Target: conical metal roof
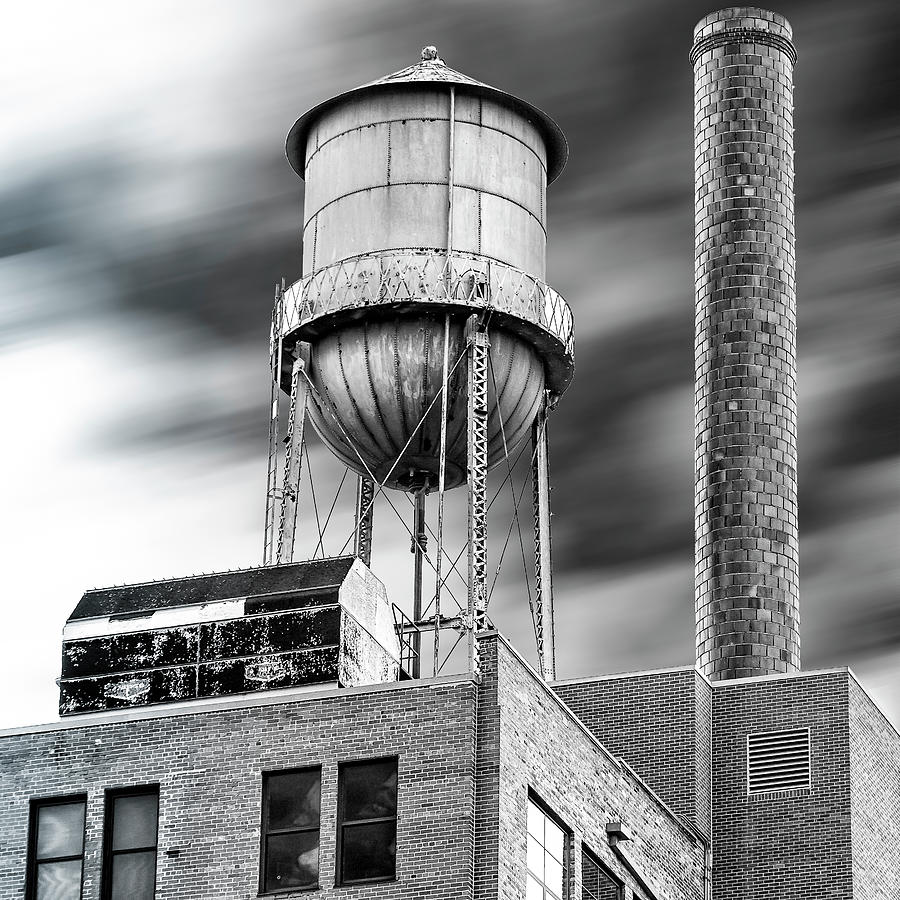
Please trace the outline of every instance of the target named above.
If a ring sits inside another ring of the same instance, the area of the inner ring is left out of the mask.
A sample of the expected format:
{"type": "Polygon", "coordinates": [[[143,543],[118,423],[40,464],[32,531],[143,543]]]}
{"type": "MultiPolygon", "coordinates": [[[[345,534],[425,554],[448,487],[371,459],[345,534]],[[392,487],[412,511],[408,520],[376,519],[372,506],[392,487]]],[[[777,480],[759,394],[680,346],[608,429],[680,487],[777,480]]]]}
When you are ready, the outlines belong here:
{"type": "Polygon", "coordinates": [[[446,66],[434,47],[425,47],[420,62],[331,98],[311,108],[296,121],[288,135],[286,145],[287,158],[295,172],[303,179],[305,166],[305,148],[309,132],[318,118],[326,111],[340,104],[364,95],[389,90],[401,84],[414,89],[420,85],[453,85],[467,94],[493,99],[517,111],[539,129],[545,141],[547,152],[547,178],[548,184],[556,179],[564,167],[568,156],[567,142],[557,123],[541,110],[526,101],[472,78],[446,66]]]}

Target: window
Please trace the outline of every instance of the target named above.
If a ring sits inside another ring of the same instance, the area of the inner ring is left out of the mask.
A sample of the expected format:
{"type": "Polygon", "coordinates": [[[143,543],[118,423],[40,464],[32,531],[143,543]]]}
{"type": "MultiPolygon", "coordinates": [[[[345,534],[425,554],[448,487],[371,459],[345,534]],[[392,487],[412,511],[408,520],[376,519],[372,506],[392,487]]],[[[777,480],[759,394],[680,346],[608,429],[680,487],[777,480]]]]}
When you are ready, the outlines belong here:
{"type": "Polygon", "coordinates": [[[26,896],[31,900],[80,900],[81,894],[85,822],[86,796],[31,801],[26,896]]]}
{"type": "Polygon", "coordinates": [[[398,765],[397,758],[359,763],[348,763],[340,766],[339,776],[338,823],[338,884],[345,884],[392,880],[396,873],[396,848],[398,765]]]}
{"type": "Polygon", "coordinates": [[[262,842],[260,892],[272,892],[283,890],[312,889],[318,887],[320,821],[321,769],[316,767],[263,774],[262,842]]]}
{"type": "Polygon", "coordinates": [[[582,861],[582,900],[622,900],[623,895],[621,882],[614,878],[600,862],[596,860],[587,848],[583,848],[582,861]]]}
{"type": "Polygon", "coordinates": [[[565,855],[567,834],[534,800],[529,798],[527,813],[527,879],[526,900],[563,900],[566,890],[565,855]]]}
{"type": "Polygon", "coordinates": [[[158,786],[107,791],[104,834],[103,885],[102,897],[106,900],[153,900],[155,888],[158,830],[158,786]]]}

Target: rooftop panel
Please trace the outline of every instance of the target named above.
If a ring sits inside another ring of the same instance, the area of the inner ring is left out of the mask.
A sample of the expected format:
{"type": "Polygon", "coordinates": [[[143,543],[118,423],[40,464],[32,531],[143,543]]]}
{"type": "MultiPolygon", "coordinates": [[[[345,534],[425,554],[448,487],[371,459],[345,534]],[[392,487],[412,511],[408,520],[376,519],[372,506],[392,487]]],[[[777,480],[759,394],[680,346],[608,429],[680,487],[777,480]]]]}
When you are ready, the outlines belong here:
{"type": "Polygon", "coordinates": [[[269,594],[335,588],[342,584],[356,557],[348,556],[292,564],[262,567],[242,570],[89,590],[83,595],[68,621],[105,616],[125,614],[269,594]]]}

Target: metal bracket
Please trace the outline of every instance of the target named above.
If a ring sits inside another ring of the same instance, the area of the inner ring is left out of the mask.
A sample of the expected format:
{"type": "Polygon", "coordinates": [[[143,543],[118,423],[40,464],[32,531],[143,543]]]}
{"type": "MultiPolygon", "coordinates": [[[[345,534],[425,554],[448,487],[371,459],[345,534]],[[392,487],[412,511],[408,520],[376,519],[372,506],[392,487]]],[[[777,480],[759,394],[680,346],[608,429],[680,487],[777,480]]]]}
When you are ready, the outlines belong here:
{"type": "Polygon", "coordinates": [[[371,555],[373,531],[375,484],[370,478],[358,475],[356,501],[354,543],[354,555],[358,558],[367,566],[371,566],[371,555]]]}

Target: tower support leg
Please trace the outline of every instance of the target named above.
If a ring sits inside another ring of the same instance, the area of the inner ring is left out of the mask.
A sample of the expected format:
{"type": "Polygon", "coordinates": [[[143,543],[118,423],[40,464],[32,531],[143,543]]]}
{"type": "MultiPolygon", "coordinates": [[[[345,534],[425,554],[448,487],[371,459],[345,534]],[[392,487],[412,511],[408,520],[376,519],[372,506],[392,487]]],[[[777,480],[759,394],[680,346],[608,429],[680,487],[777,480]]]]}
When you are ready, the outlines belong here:
{"type": "Polygon", "coordinates": [[[489,337],[479,324],[477,316],[471,316],[467,324],[467,383],[468,405],[467,414],[468,512],[468,617],[470,628],[469,660],[472,670],[477,671],[477,661],[475,639],[476,633],[486,629],[487,528],[487,513],[486,490],[487,486],[488,374],[489,337]]]}
{"type": "Polygon", "coordinates": [[[276,285],[275,294],[275,303],[272,316],[269,350],[270,354],[270,415],[268,439],[267,485],[263,565],[271,565],[275,558],[277,534],[276,527],[276,507],[279,494],[277,469],[279,428],[280,384],[282,357],[282,343],[281,338],[283,299],[283,287],[276,285]]]}
{"type": "Polygon", "coordinates": [[[551,550],[549,462],[547,424],[548,405],[546,395],[532,428],[532,475],[534,523],[536,600],[535,605],[535,627],[540,674],[548,681],[555,680],[555,645],[551,550]]]}
{"type": "MultiPolygon", "coordinates": [[[[422,592],[423,588],[423,565],[427,542],[425,496],[425,487],[415,493],[414,523],[411,549],[414,555],[413,622],[418,623],[422,620],[423,612],[422,592]]],[[[417,629],[411,636],[412,658],[412,677],[417,678],[421,676],[421,634],[417,629]]]]}
{"type": "Polygon", "coordinates": [[[375,491],[374,481],[365,476],[358,476],[356,500],[354,544],[354,555],[358,558],[367,566],[371,565],[373,514],[375,491]]]}
{"type": "Polygon", "coordinates": [[[282,484],[282,499],[279,523],[276,558],[278,564],[293,562],[294,542],[298,508],[298,500],[304,440],[304,431],[308,390],[308,384],[303,373],[309,358],[308,345],[300,344],[295,351],[295,359],[292,371],[290,403],[286,440],[287,447],[284,464],[284,474],[282,484]]]}

